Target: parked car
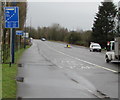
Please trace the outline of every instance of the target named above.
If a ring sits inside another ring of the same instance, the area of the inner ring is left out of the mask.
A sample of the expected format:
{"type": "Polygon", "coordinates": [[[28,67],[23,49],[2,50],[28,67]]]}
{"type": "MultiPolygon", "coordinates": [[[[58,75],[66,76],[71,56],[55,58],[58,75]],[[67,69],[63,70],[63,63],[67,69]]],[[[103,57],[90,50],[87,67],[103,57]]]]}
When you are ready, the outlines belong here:
{"type": "Polygon", "coordinates": [[[101,52],[101,46],[97,43],[93,43],[93,41],[90,45],[90,52],[93,51],[93,52],[96,51],[101,52]]]}

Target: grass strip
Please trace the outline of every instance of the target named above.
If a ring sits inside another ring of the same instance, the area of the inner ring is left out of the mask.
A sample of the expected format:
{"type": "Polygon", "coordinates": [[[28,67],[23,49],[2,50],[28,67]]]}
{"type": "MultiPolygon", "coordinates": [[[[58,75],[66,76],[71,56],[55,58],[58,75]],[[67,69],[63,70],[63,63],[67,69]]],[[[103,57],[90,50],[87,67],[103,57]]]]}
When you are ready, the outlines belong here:
{"type": "Polygon", "coordinates": [[[17,88],[16,80],[14,79],[16,79],[17,71],[17,63],[19,60],[21,56],[24,51],[25,50],[28,48],[28,46],[26,49],[23,48],[15,52],[15,64],[12,64],[11,68],[9,65],[10,64],[2,64],[2,98],[16,98],[16,94],[17,88]]]}
{"type": "Polygon", "coordinates": [[[2,64],[0,64],[0,100],[2,97],[2,64]]]}

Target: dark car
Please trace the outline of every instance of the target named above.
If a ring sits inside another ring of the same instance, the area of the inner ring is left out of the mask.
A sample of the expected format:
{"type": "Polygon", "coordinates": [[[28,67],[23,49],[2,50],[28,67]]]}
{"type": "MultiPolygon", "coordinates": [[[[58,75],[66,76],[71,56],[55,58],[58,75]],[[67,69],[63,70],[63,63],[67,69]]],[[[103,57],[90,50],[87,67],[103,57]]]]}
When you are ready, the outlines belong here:
{"type": "Polygon", "coordinates": [[[41,38],[42,41],[46,41],[46,39],[45,38],[41,38]]]}

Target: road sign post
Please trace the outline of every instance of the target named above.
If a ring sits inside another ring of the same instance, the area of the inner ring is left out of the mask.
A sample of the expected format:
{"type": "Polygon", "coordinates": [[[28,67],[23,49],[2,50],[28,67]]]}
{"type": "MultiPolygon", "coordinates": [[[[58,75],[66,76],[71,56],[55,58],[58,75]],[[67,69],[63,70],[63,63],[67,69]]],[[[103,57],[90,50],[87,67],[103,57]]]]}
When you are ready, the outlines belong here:
{"type": "Polygon", "coordinates": [[[4,15],[5,19],[4,17],[5,21],[5,28],[10,28],[11,29],[10,38],[10,56],[11,60],[10,58],[10,64],[13,63],[14,63],[14,41],[15,29],[13,28],[19,28],[19,7],[4,7],[4,11],[5,15],[4,13],[5,17],[4,15]]]}
{"type": "Polygon", "coordinates": [[[16,29],[12,28],[10,30],[11,33],[10,36],[11,34],[10,39],[10,60],[11,62],[9,63],[14,63],[14,42],[15,30],[16,29]]]}
{"type": "MultiPolygon", "coordinates": [[[[21,42],[21,36],[23,36],[24,32],[20,30],[18,31],[17,29],[16,33],[17,37],[18,35],[21,42]]],[[[19,49],[21,47],[21,43],[19,43],[18,46],[19,49]]]]}

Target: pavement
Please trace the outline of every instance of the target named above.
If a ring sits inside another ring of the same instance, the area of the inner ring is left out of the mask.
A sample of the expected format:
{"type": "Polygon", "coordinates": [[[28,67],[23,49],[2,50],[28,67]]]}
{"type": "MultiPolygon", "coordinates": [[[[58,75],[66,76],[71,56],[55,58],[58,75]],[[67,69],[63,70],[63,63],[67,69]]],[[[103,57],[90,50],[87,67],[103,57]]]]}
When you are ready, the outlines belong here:
{"type": "MultiPolygon", "coordinates": [[[[82,61],[81,58],[78,58],[77,55],[80,49],[75,47],[71,49],[66,48],[65,50],[64,45],[65,44],[60,44],[46,41],[34,40],[32,45],[29,49],[25,51],[19,62],[20,63],[22,64],[22,67],[18,67],[18,77],[24,77],[24,82],[17,82],[18,87],[17,90],[17,97],[28,98],[101,98],[107,96],[114,98],[118,98],[118,83],[117,74],[114,74],[114,73],[103,68],[98,67],[94,67],[96,66],[96,64],[85,62],[85,56],[81,55],[83,59],[82,61]],[[102,95],[102,93],[104,93],[107,95],[102,95]],[[74,56],[72,55],[76,56],[76,57],[72,57],[74,56]],[[77,53],[76,53],[76,49],[77,53]]],[[[82,53],[85,51],[82,47],[81,51],[82,53]]],[[[101,57],[98,56],[100,54],[96,54],[98,58],[100,59],[101,57]]],[[[96,59],[98,59],[97,58],[93,58],[96,59]]],[[[112,67],[113,66],[109,67],[112,68],[112,67]]]]}

